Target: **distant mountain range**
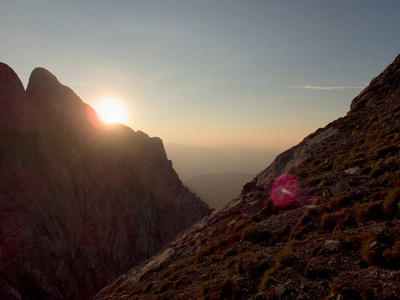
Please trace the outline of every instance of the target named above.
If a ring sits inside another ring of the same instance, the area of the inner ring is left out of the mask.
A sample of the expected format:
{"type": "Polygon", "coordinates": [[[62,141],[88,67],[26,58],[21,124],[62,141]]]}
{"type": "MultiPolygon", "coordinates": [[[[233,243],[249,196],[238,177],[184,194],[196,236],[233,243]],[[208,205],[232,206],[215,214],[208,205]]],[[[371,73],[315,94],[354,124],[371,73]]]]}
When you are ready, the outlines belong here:
{"type": "Polygon", "coordinates": [[[183,183],[187,187],[204,201],[212,208],[217,208],[227,203],[235,197],[239,195],[244,184],[245,184],[254,178],[256,174],[236,173],[220,173],[218,174],[208,174],[200,175],[184,180],[183,183]]]}
{"type": "Polygon", "coordinates": [[[260,166],[267,165],[271,163],[278,153],[277,151],[234,145],[226,145],[214,148],[200,147],[192,147],[180,144],[167,144],[166,149],[168,157],[172,160],[174,168],[184,183],[191,191],[195,193],[212,208],[216,208],[225,204],[233,198],[238,196],[244,184],[251,180],[260,170],[260,166]]]}
{"type": "Polygon", "coordinates": [[[244,186],[240,195],[225,205],[217,209],[180,235],[157,255],[122,275],[112,284],[102,290],[95,299],[121,299],[126,296],[132,299],[352,299],[400,299],[400,55],[353,100],[347,115],[334,121],[306,137],[302,142],[277,156],[273,163],[244,186]]]}
{"type": "Polygon", "coordinates": [[[227,145],[213,148],[201,147],[193,147],[180,144],[168,144],[165,146],[168,158],[172,160],[174,168],[179,175],[183,180],[191,178],[195,176],[208,174],[231,173],[241,173],[256,174],[261,171],[260,166],[269,165],[279,152],[274,150],[269,150],[257,148],[234,145],[227,145]]]}

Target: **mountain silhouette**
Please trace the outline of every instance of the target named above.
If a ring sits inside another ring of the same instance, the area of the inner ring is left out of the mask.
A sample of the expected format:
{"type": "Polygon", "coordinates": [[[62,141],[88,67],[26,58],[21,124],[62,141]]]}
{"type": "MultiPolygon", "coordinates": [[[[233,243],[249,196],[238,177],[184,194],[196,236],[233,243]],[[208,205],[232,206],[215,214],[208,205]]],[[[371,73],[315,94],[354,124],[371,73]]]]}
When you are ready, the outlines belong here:
{"type": "Polygon", "coordinates": [[[104,286],[112,282],[117,276],[153,255],[175,236],[209,212],[209,207],[183,186],[167,157],[161,139],[151,138],[143,132],[133,130],[120,124],[106,125],[100,122],[95,111],[81,100],[71,89],[61,84],[54,75],[41,67],[32,71],[26,91],[15,72],[5,64],[0,64],[0,299],[89,299],[104,286]]]}

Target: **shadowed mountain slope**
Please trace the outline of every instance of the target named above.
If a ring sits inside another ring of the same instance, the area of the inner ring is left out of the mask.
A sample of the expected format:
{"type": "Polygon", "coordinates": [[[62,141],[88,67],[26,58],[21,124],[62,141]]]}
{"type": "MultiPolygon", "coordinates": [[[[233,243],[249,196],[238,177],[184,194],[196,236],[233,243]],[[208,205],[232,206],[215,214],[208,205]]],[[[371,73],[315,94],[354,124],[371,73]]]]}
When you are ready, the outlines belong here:
{"type": "Polygon", "coordinates": [[[6,65],[0,63],[0,273],[0,299],[88,299],[119,275],[155,253],[180,232],[208,213],[208,206],[184,187],[167,158],[160,138],[150,138],[140,131],[136,132],[121,124],[105,125],[98,121],[95,111],[81,100],[72,90],[59,83],[55,76],[40,67],[32,72],[26,92],[14,71],[6,65]]]}
{"type": "Polygon", "coordinates": [[[400,299],[400,187],[400,55],[351,103],[351,109],[346,116],[331,123],[308,136],[299,144],[279,155],[270,166],[263,171],[251,182],[245,185],[240,195],[187,230],[154,257],[121,276],[111,285],[105,288],[97,295],[95,299],[400,299]],[[289,205],[279,209],[272,200],[286,199],[289,205]]]}

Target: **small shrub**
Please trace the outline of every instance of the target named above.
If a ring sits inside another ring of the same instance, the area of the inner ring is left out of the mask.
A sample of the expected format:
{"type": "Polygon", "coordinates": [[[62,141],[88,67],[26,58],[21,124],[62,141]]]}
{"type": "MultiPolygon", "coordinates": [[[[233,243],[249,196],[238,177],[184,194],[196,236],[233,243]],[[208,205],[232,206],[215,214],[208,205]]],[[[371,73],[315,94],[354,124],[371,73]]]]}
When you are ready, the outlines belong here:
{"type": "Polygon", "coordinates": [[[283,240],[289,235],[291,228],[291,226],[287,225],[284,226],[278,229],[272,231],[268,241],[268,246],[271,246],[282,241],[283,240]]]}
{"type": "Polygon", "coordinates": [[[265,271],[261,279],[261,281],[258,287],[258,290],[259,292],[264,291],[266,290],[270,283],[273,278],[273,274],[275,273],[277,269],[274,267],[265,271]]]}
{"type": "Polygon", "coordinates": [[[370,238],[363,243],[361,248],[360,250],[360,254],[362,257],[364,262],[365,262],[369,265],[373,265],[378,263],[379,256],[378,253],[374,247],[372,247],[376,242],[374,238],[370,238]]]}
{"type": "Polygon", "coordinates": [[[264,219],[265,217],[266,216],[262,215],[262,213],[258,213],[254,215],[253,215],[250,220],[252,222],[258,223],[264,219]]]}
{"type": "Polygon", "coordinates": [[[233,234],[239,231],[245,227],[246,227],[246,222],[243,220],[236,220],[232,222],[228,225],[226,232],[228,234],[233,234]]]}
{"type": "Polygon", "coordinates": [[[174,270],[174,268],[170,267],[167,268],[161,272],[160,273],[157,277],[156,279],[158,280],[165,279],[171,276],[174,270]]]}
{"type": "Polygon", "coordinates": [[[309,214],[305,214],[299,219],[295,226],[291,229],[289,237],[289,239],[294,239],[298,240],[302,238],[304,234],[308,231],[307,228],[306,224],[310,222],[312,219],[311,215],[309,214]]]}
{"type": "Polygon", "coordinates": [[[160,294],[161,294],[172,288],[174,286],[173,282],[172,282],[168,280],[165,281],[160,284],[159,288],[156,292],[160,294]]]}
{"type": "Polygon", "coordinates": [[[276,207],[273,203],[270,197],[268,197],[264,202],[264,206],[261,212],[267,216],[269,216],[277,213],[278,209],[276,207]]]}
{"type": "Polygon", "coordinates": [[[399,268],[400,266],[400,240],[397,240],[393,246],[393,247],[390,248],[384,251],[383,254],[382,254],[385,265],[386,265],[391,268],[399,268]]]}
{"type": "Polygon", "coordinates": [[[328,206],[330,209],[335,210],[339,210],[351,204],[352,200],[347,197],[346,197],[344,193],[341,193],[329,199],[328,206]]]}
{"type": "Polygon", "coordinates": [[[174,282],[173,287],[174,290],[178,288],[179,288],[180,284],[181,286],[183,282],[184,281],[182,277],[180,277],[174,282]]]}
{"type": "Polygon", "coordinates": [[[380,180],[381,184],[389,187],[395,188],[399,186],[400,186],[400,171],[395,171],[397,172],[387,172],[381,176],[379,178],[379,182],[380,180]]]}
{"type": "Polygon", "coordinates": [[[261,281],[258,287],[259,292],[265,291],[273,277],[273,274],[278,270],[284,266],[288,264],[287,263],[291,261],[291,257],[292,249],[295,243],[292,239],[278,252],[275,254],[274,259],[274,263],[273,267],[267,270],[264,274],[261,279],[261,281]]]}
{"type": "Polygon", "coordinates": [[[348,250],[358,250],[361,248],[362,242],[362,237],[358,235],[352,235],[346,237],[343,244],[344,248],[348,250]]]}
{"type": "Polygon", "coordinates": [[[272,264],[270,260],[263,258],[265,259],[262,259],[257,263],[247,267],[247,271],[246,273],[248,277],[253,278],[258,278],[265,273],[265,271],[271,268],[272,264]]]}
{"type": "Polygon", "coordinates": [[[334,230],[339,219],[339,214],[337,213],[324,213],[321,218],[320,223],[318,229],[318,231],[328,231],[332,232],[334,230]]]}
{"type": "Polygon", "coordinates": [[[228,249],[222,254],[221,259],[222,260],[224,261],[225,260],[229,257],[232,256],[239,254],[240,251],[237,245],[238,244],[234,244],[233,246],[228,249]]]}
{"type": "Polygon", "coordinates": [[[149,293],[152,289],[154,284],[154,282],[151,282],[149,283],[144,287],[143,292],[145,294],[149,293]]]}
{"type": "Polygon", "coordinates": [[[364,203],[362,204],[356,204],[354,208],[356,212],[356,221],[360,224],[369,221],[382,219],[383,217],[382,205],[379,203],[364,203]]]}
{"type": "Polygon", "coordinates": [[[208,279],[212,279],[216,274],[215,269],[213,267],[209,267],[208,272],[207,270],[207,275],[206,275],[208,279]]]}
{"type": "Polygon", "coordinates": [[[235,271],[238,275],[246,273],[246,271],[250,262],[250,261],[252,258],[252,253],[248,251],[247,251],[243,253],[242,253],[236,257],[236,259],[234,267],[235,271]]]}
{"type": "Polygon", "coordinates": [[[234,263],[235,265],[236,259],[237,261],[237,256],[234,256],[230,257],[226,260],[225,259],[224,267],[226,268],[230,268],[234,263]]]}
{"type": "Polygon", "coordinates": [[[356,220],[356,215],[353,209],[351,209],[345,208],[347,209],[344,209],[340,212],[340,216],[337,221],[334,231],[340,231],[344,229],[346,227],[356,227],[358,224],[356,220]]]}
{"type": "Polygon", "coordinates": [[[313,256],[317,256],[323,248],[322,249],[320,245],[317,245],[315,246],[311,249],[310,254],[313,256]]]}
{"type": "Polygon", "coordinates": [[[363,259],[363,261],[370,265],[384,265],[385,263],[383,256],[383,252],[387,249],[394,244],[393,238],[387,235],[377,233],[374,229],[370,229],[366,236],[364,237],[364,241],[361,246],[359,252],[363,259]]]}
{"type": "Polygon", "coordinates": [[[258,244],[264,243],[268,243],[268,241],[271,235],[270,231],[259,228],[258,226],[251,225],[247,227],[242,231],[241,241],[247,241],[258,244]]]}
{"type": "Polygon", "coordinates": [[[390,145],[392,146],[386,146],[377,150],[376,150],[375,154],[375,158],[385,158],[392,155],[397,153],[399,151],[399,147],[390,145]]]}
{"type": "Polygon", "coordinates": [[[400,201],[400,188],[394,188],[396,189],[392,189],[386,197],[383,203],[382,208],[383,206],[383,211],[385,214],[387,218],[393,218],[398,212],[398,204],[400,201]]]}
{"type": "Polygon", "coordinates": [[[235,296],[236,292],[238,291],[238,287],[237,283],[228,278],[227,278],[221,282],[219,286],[220,291],[219,292],[219,296],[220,294],[221,298],[225,298],[235,296]]]}
{"type": "Polygon", "coordinates": [[[372,167],[370,172],[369,175],[372,178],[378,178],[385,174],[387,170],[386,169],[384,166],[379,163],[375,163],[372,167]]]}
{"type": "Polygon", "coordinates": [[[266,300],[275,300],[280,299],[279,295],[276,293],[276,289],[275,288],[271,288],[269,289],[265,292],[264,296],[266,300]]]}
{"type": "Polygon", "coordinates": [[[249,241],[253,240],[256,235],[257,234],[259,229],[255,226],[253,225],[249,225],[242,231],[241,240],[242,241],[249,241]]]}
{"type": "Polygon", "coordinates": [[[204,296],[208,295],[210,292],[210,287],[208,283],[206,282],[202,284],[201,289],[201,294],[204,296]]]}

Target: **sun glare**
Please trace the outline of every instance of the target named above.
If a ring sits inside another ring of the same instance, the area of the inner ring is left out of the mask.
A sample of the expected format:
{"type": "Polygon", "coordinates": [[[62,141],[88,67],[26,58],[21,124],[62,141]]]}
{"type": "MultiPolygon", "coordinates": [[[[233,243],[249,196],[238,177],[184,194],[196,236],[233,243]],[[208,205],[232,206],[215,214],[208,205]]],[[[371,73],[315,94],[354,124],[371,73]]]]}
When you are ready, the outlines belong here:
{"type": "Polygon", "coordinates": [[[125,106],[124,105],[121,101],[115,98],[105,98],[101,100],[100,100],[96,106],[95,105],[95,110],[96,110],[101,120],[105,123],[111,124],[116,123],[122,123],[126,122],[127,115],[125,106]]]}

